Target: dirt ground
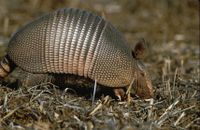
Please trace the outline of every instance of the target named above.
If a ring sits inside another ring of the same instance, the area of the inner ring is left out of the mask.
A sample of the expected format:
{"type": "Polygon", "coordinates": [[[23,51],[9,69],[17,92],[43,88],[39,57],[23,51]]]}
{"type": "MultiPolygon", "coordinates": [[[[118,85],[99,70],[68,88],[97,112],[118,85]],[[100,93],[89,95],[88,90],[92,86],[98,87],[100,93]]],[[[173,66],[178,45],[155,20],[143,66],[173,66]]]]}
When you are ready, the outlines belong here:
{"type": "Polygon", "coordinates": [[[72,130],[77,129],[96,130],[100,129],[109,130],[113,129],[132,130],[179,129],[177,130],[194,129],[200,129],[200,95],[199,91],[200,81],[200,63],[199,58],[200,54],[199,43],[199,4],[198,0],[133,0],[115,0],[75,0],[71,1],[67,0],[11,0],[0,0],[0,57],[2,58],[5,54],[6,47],[12,34],[25,24],[30,21],[42,15],[57,9],[65,7],[74,7],[89,10],[103,16],[109,21],[124,35],[132,47],[139,39],[144,38],[147,42],[149,47],[147,55],[143,61],[151,77],[154,88],[154,97],[151,99],[143,100],[134,95],[134,90],[132,93],[132,98],[130,102],[117,100],[110,94],[104,93],[96,97],[96,101],[92,102],[92,91],[87,88],[93,88],[94,84],[88,84],[80,83],[76,80],[72,82],[78,89],[69,88],[71,85],[66,85],[64,89],[60,89],[55,85],[45,83],[37,86],[23,87],[24,86],[11,87],[15,84],[0,85],[0,129],[33,130],[66,129],[72,130]]]}

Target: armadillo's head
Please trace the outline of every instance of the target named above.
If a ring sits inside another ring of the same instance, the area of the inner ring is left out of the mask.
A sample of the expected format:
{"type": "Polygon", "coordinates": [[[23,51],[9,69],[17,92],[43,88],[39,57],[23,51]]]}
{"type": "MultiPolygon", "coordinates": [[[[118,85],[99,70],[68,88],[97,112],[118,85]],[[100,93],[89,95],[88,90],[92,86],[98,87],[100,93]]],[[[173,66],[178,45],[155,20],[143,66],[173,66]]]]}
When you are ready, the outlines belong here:
{"type": "Polygon", "coordinates": [[[134,91],[135,89],[136,95],[137,95],[142,98],[146,98],[144,99],[151,98],[153,95],[153,86],[150,79],[147,71],[141,61],[141,59],[144,55],[144,53],[146,49],[145,45],[144,47],[144,42],[140,42],[138,43],[137,43],[134,49],[132,55],[133,53],[134,63],[134,80],[135,78],[133,85],[134,91]]]}
{"type": "Polygon", "coordinates": [[[139,97],[147,99],[147,98],[151,98],[153,95],[153,86],[150,79],[148,74],[144,67],[140,61],[137,61],[136,64],[136,70],[134,75],[135,79],[133,85],[134,89],[136,93],[136,95],[140,96],[139,97]]]}

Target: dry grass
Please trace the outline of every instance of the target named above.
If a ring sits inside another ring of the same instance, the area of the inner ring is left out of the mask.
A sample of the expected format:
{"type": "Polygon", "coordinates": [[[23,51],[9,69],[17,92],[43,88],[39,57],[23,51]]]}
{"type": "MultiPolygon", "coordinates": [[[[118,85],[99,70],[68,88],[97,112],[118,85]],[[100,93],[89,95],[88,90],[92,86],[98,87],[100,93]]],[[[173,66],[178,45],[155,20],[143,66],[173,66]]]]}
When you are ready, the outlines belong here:
{"type": "MultiPolygon", "coordinates": [[[[44,84],[27,88],[22,86],[15,90],[9,88],[5,86],[0,86],[0,129],[37,129],[41,130],[56,129],[108,129],[121,129],[126,130],[133,129],[153,129],[200,129],[200,95],[199,91],[200,82],[199,78],[200,76],[199,47],[197,43],[199,43],[199,29],[198,2],[194,0],[174,0],[161,1],[149,0],[130,2],[118,1],[120,2],[110,1],[106,3],[102,2],[80,1],[78,0],[73,2],[60,0],[55,3],[55,0],[47,1],[25,1],[21,0],[15,3],[10,3],[3,0],[0,0],[1,9],[0,10],[0,41],[0,53],[2,57],[6,49],[2,45],[7,42],[8,37],[20,26],[32,19],[44,13],[60,7],[66,6],[83,8],[95,11],[99,14],[104,14],[104,17],[113,23],[118,29],[124,33],[129,42],[133,44],[137,39],[142,37],[149,41],[150,46],[148,55],[144,60],[151,76],[154,86],[155,94],[152,99],[142,100],[134,96],[129,102],[124,102],[118,101],[106,95],[98,97],[94,100],[95,95],[91,93],[79,94],[68,88],[61,90],[56,86],[51,84],[44,84]],[[89,94],[91,98],[86,98],[89,94]]],[[[93,87],[93,84],[88,86],[93,87]]]]}

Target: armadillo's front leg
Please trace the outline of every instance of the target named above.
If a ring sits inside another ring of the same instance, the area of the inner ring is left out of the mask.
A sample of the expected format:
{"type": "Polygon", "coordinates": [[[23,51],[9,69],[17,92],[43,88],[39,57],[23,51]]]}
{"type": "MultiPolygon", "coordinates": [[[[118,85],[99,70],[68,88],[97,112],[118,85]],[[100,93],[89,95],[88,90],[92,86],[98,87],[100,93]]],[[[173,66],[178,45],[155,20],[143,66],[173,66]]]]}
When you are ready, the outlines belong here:
{"type": "Polygon", "coordinates": [[[125,90],[122,88],[114,88],[113,91],[116,97],[121,101],[125,99],[126,97],[125,90]]]}

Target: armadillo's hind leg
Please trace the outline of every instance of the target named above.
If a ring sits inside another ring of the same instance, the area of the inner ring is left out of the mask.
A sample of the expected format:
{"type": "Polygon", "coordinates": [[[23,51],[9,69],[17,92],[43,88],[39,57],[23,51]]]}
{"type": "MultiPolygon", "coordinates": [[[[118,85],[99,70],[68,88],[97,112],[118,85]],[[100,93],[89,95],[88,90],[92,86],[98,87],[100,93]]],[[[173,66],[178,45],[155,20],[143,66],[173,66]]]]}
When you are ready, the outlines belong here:
{"type": "Polygon", "coordinates": [[[13,62],[9,57],[7,54],[5,57],[4,55],[4,57],[0,62],[0,79],[2,79],[6,77],[9,73],[11,73],[16,66],[13,62]]]}
{"type": "Polygon", "coordinates": [[[30,73],[23,71],[23,72],[19,78],[19,82],[20,84],[18,85],[22,86],[26,86],[25,87],[38,85],[43,83],[52,82],[53,78],[54,77],[48,74],[36,74],[30,73]]]}

